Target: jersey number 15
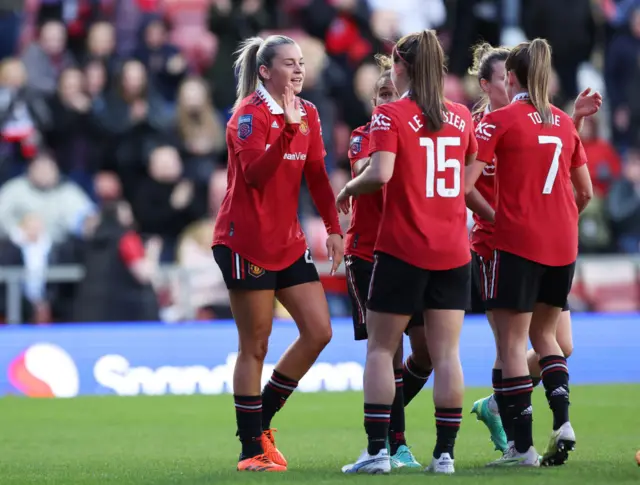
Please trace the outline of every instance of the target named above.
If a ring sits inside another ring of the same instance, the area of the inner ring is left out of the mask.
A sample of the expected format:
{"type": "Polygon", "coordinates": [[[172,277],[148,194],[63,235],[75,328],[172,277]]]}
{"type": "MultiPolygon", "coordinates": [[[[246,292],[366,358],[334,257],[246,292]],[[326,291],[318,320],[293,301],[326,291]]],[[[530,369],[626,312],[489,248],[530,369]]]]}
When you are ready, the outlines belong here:
{"type": "Polygon", "coordinates": [[[461,146],[461,139],[458,137],[439,137],[435,139],[424,137],[420,137],[420,147],[426,147],[426,198],[433,198],[436,192],[438,196],[446,198],[454,198],[460,195],[461,161],[453,158],[447,158],[446,153],[446,147],[457,147],[461,146]],[[441,176],[448,170],[453,170],[453,187],[447,187],[445,179],[441,176]]]}

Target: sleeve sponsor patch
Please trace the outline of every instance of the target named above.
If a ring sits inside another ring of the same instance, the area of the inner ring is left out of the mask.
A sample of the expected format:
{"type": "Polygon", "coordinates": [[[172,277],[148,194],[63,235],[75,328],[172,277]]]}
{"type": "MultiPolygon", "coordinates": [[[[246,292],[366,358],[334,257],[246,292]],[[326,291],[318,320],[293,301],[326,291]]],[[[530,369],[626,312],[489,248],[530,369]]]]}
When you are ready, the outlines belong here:
{"type": "Polygon", "coordinates": [[[252,121],[253,115],[247,114],[248,115],[243,115],[238,118],[238,122],[237,133],[239,140],[246,140],[252,133],[252,121]]]}
{"type": "Polygon", "coordinates": [[[350,150],[350,156],[353,157],[357,156],[361,151],[362,147],[362,136],[354,136],[351,138],[349,152],[350,150]]]}

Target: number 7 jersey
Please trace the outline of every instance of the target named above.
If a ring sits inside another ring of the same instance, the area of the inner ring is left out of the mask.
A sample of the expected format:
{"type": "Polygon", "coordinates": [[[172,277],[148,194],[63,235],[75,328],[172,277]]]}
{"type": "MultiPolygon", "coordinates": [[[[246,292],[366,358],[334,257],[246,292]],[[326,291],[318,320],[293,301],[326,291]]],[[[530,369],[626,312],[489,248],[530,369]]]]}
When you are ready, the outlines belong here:
{"type": "Polygon", "coordinates": [[[572,185],[570,171],[586,163],[586,156],[572,119],[558,108],[552,106],[552,124],[544,125],[537,111],[526,99],[516,99],[509,105],[486,115],[483,120],[485,124],[482,133],[477,133],[479,149],[477,159],[482,162],[491,162],[495,155],[496,175],[496,211],[493,243],[495,248],[544,265],[553,266],[564,266],[576,261],[578,250],[578,212],[572,185]]]}
{"type": "Polygon", "coordinates": [[[396,153],[393,175],[383,189],[384,199],[383,210],[375,250],[391,255],[407,263],[426,270],[447,270],[462,266],[470,262],[470,250],[467,228],[467,215],[463,179],[465,158],[478,150],[471,115],[467,108],[457,103],[446,102],[445,125],[437,132],[430,132],[426,126],[426,120],[419,106],[407,96],[399,100],[375,108],[370,127],[370,154],[382,151],[396,153]]]}

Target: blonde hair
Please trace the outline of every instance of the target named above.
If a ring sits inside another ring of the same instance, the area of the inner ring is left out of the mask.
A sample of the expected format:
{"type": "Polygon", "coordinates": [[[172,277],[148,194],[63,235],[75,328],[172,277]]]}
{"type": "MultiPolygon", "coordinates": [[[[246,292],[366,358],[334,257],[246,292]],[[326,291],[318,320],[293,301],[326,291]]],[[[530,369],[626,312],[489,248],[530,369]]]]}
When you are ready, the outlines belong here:
{"type": "Polygon", "coordinates": [[[289,37],[282,35],[272,35],[264,39],[257,37],[252,37],[246,40],[241,43],[239,49],[235,52],[238,56],[234,64],[234,69],[237,75],[236,100],[231,111],[235,111],[243,99],[250,95],[258,88],[258,82],[262,80],[259,73],[260,66],[264,65],[270,68],[273,59],[276,54],[276,48],[282,45],[295,44],[295,41],[289,37]]]}
{"type": "Polygon", "coordinates": [[[544,124],[550,124],[552,120],[552,113],[549,98],[549,88],[551,76],[551,48],[546,40],[537,38],[530,42],[521,43],[513,49],[506,61],[505,67],[508,72],[512,71],[523,88],[528,90],[531,103],[539,114],[544,124]]]}
{"type": "Polygon", "coordinates": [[[394,64],[400,62],[405,65],[411,84],[411,97],[422,110],[426,119],[426,125],[430,131],[435,132],[441,129],[445,121],[445,115],[447,111],[444,94],[445,59],[443,50],[434,30],[425,30],[421,32],[410,34],[401,38],[397,43],[393,52],[393,58],[394,64]]]}
{"type": "Polygon", "coordinates": [[[182,82],[179,88],[178,94],[177,113],[177,127],[182,140],[192,140],[197,137],[207,137],[212,150],[222,148],[224,144],[224,130],[221,121],[216,117],[209,93],[207,84],[201,78],[195,77],[189,77],[182,82]],[[199,106],[198,113],[201,117],[196,122],[191,115],[193,113],[185,107],[183,102],[184,92],[186,88],[190,84],[195,84],[203,91],[205,99],[203,103],[199,106]]]}

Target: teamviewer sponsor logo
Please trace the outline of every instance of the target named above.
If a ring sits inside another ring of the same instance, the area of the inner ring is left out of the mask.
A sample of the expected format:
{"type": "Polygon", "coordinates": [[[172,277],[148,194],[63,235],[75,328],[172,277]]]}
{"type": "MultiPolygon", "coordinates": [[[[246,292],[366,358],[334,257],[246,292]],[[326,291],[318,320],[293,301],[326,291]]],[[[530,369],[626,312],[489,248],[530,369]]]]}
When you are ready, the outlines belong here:
{"type": "Polygon", "coordinates": [[[25,395],[31,397],[74,397],[78,395],[80,385],[78,370],[74,361],[65,350],[56,345],[48,343],[39,343],[30,346],[11,362],[8,368],[8,379],[12,386],[25,395]]]}
{"type": "MultiPolygon", "coordinates": [[[[233,374],[237,353],[230,353],[224,364],[210,368],[202,365],[186,366],[163,366],[155,368],[145,366],[133,367],[127,358],[117,354],[105,355],[98,360],[94,367],[94,376],[98,384],[118,395],[136,395],[140,394],[151,395],[176,394],[180,395],[201,394],[214,394],[231,393],[233,388],[233,374]]],[[[297,390],[304,392],[362,390],[363,366],[356,362],[346,362],[334,364],[319,362],[314,365],[300,382],[297,390]]],[[[267,383],[273,371],[274,365],[265,364],[262,376],[262,386],[267,383]]]]}

